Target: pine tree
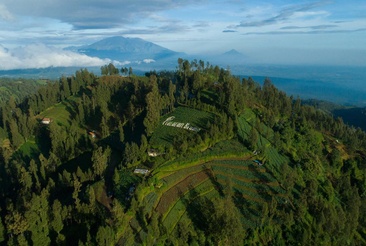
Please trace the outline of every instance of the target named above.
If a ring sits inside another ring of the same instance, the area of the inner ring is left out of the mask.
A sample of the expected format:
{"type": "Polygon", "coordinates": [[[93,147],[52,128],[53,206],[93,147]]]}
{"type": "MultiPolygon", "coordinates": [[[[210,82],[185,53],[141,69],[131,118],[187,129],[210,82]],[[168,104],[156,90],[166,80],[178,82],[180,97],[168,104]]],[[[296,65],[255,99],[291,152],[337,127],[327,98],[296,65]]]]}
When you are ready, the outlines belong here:
{"type": "Polygon", "coordinates": [[[26,218],[29,223],[29,229],[28,229],[31,233],[31,238],[34,245],[50,245],[51,241],[49,237],[49,219],[48,215],[49,213],[48,194],[46,190],[42,190],[41,195],[35,195],[34,193],[30,202],[30,208],[25,214],[26,218]]]}

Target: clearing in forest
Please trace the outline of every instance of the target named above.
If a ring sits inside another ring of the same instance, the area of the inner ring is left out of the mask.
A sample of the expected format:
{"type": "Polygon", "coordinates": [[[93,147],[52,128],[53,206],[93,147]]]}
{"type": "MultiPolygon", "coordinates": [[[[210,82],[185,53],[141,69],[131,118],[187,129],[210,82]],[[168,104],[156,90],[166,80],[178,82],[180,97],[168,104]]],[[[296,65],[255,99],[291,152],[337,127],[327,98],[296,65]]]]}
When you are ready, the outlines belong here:
{"type": "Polygon", "coordinates": [[[175,138],[179,137],[182,134],[187,135],[193,134],[197,134],[198,129],[203,130],[206,128],[208,122],[212,121],[214,117],[214,114],[207,112],[185,107],[178,107],[172,112],[163,117],[159,123],[159,125],[154,132],[150,140],[150,144],[153,146],[169,146],[173,144],[175,138]],[[191,130],[189,129],[197,129],[197,131],[191,130]]]}

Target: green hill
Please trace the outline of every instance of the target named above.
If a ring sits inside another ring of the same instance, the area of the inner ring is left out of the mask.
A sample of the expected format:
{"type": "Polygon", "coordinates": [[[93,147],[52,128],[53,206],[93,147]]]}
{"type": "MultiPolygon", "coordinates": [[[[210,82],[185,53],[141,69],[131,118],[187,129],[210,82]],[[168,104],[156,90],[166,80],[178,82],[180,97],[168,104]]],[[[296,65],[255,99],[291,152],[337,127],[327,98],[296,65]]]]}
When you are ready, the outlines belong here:
{"type": "MultiPolygon", "coordinates": [[[[73,76],[61,78],[58,82],[45,84],[35,93],[18,102],[12,98],[0,107],[0,193],[3,198],[0,202],[0,244],[11,245],[258,245],[366,245],[366,133],[345,124],[324,111],[302,103],[300,99],[294,100],[273,86],[267,78],[261,86],[250,78],[241,80],[231,75],[229,70],[201,62],[178,59],[177,71],[150,72],[143,76],[121,76],[114,74],[99,77],[86,70],[77,71],[73,76]],[[44,117],[52,120],[46,124],[40,122],[44,117]]],[[[109,64],[110,71],[117,71],[114,65],[109,64]]]]}

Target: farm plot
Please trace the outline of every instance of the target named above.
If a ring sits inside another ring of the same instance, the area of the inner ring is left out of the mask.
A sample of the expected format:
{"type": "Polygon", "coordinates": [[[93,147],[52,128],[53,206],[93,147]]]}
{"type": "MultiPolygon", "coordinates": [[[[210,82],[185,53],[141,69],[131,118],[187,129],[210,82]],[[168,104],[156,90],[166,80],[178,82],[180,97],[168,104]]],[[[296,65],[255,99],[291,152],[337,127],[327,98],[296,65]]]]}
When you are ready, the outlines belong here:
{"type": "Polygon", "coordinates": [[[245,114],[242,114],[238,119],[238,132],[239,136],[243,139],[247,139],[251,128],[251,126],[248,122],[246,116],[245,118],[245,114]]]}
{"type": "MultiPolygon", "coordinates": [[[[267,197],[264,198],[261,194],[258,193],[262,192],[262,190],[258,190],[255,186],[255,184],[251,183],[246,180],[231,178],[232,185],[233,189],[239,192],[245,197],[249,200],[253,200],[251,201],[262,203],[264,202],[269,198],[267,197]]],[[[224,175],[226,174],[221,173],[217,173],[216,178],[217,176],[217,181],[224,186],[226,185],[227,176],[224,175]]]]}
{"type": "Polygon", "coordinates": [[[233,198],[236,205],[242,215],[240,219],[245,228],[252,228],[258,226],[258,223],[261,217],[260,211],[261,211],[263,206],[262,203],[255,202],[246,198],[242,193],[237,190],[234,189],[235,193],[233,198]]]}
{"type": "Polygon", "coordinates": [[[214,114],[208,112],[196,110],[191,108],[182,107],[178,107],[175,111],[163,117],[151,138],[150,141],[151,146],[163,147],[164,146],[170,146],[173,142],[174,138],[182,134],[188,135],[197,134],[197,131],[189,130],[194,128],[205,129],[208,122],[213,120],[214,114]],[[170,122],[167,125],[167,119],[170,122]]]}
{"type": "Polygon", "coordinates": [[[157,193],[153,192],[152,192],[148,194],[144,197],[143,202],[144,205],[145,203],[145,208],[144,206],[145,211],[152,211],[155,205],[156,200],[157,202],[158,197],[157,193]]]}
{"type": "Polygon", "coordinates": [[[255,170],[252,171],[248,170],[235,168],[231,168],[226,166],[217,165],[212,168],[215,174],[218,173],[224,173],[229,177],[239,177],[247,182],[256,183],[266,184],[267,183],[278,183],[272,177],[269,173],[263,172],[258,172],[255,170]]]}
{"type": "Polygon", "coordinates": [[[264,173],[266,170],[265,168],[261,168],[256,164],[254,164],[252,160],[216,160],[211,162],[210,161],[210,166],[220,166],[232,169],[236,169],[245,171],[258,172],[264,173]]]}
{"type": "Polygon", "coordinates": [[[281,165],[282,165],[285,163],[289,163],[289,159],[286,157],[278,153],[277,149],[274,148],[274,147],[271,147],[267,148],[264,154],[266,159],[266,167],[270,169],[274,174],[275,175],[279,173],[281,169],[281,165]]]}
{"type": "Polygon", "coordinates": [[[258,141],[257,144],[258,148],[266,147],[270,146],[270,142],[262,135],[259,135],[258,141]]]}
{"type": "Polygon", "coordinates": [[[180,197],[166,214],[165,214],[163,222],[166,228],[170,228],[173,229],[179,221],[180,219],[186,211],[189,204],[191,202],[198,197],[207,195],[209,193],[214,193],[215,190],[210,180],[206,180],[200,184],[190,190],[180,197]]]}
{"type": "Polygon", "coordinates": [[[161,178],[168,186],[172,186],[171,185],[178,182],[187,176],[191,175],[191,174],[199,172],[206,168],[202,165],[197,165],[189,167],[182,169],[181,169],[175,172],[171,172],[166,175],[162,176],[158,174],[157,173],[157,177],[161,178]]]}
{"type": "MultiPolygon", "coordinates": [[[[252,161],[248,155],[244,156],[218,157],[211,161],[187,162],[175,168],[167,168],[157,171],[154,175],[164,186],[155,192],[151,192],[145,196],[143,203],[146,204],[146,211],[152,211],[155,207],[155,211],[162,215],[162,222],[171,234],[180,222],[187,224],[191,224],[193,219],[191,217],[195,199],[204,197],[208,198],[219,197],[222,191],[228,184],[229,179],[233,194],[233,200],[240,211],[242,215],[240,219],[246,227],[253,227],[261,223],[260,216],[260,212],[264,203],[270,202],[274,197],[283,196],[284,192],[275,179],[265,166],[259,166],[252,161]]],[[[276,158],[281,158],[278,152],[276,158]]],[[[275,156],[276,152],[271,154],[275,156]]],[[[177,163],[172,163],[173,166],[177,163]]]]}
{"type": "MultiPolygon", "coordinates": [[[[250,134],[250,132],[254,125],[256,116],[255,115],[251,110],[246,110],[243,114],[239,116],[238,121],[238,133],[239,137],[243,140],[247,140],[250,134]]],[[[273,130],[266,125],[262,122],[260,122],[255,128],[258,134],[258,139],[256,145],[259,148],[266,147],[270,146],[270,141],[266,138],[272,138],[273,134],[273,130]]]]}
{"type": "Polygon", "coordinates": [[[277,181],[270,172],[268,172],[267,168],[263,167],[259,167],[254,164],[250,161],[226,160],[222,161],[217,161],[211,162],[212,169],[215,175],[220,173],[223,174],[228,178],[235,178],[246,182],[247,186],[253,187],[259,185],[258,189],[263,190],[269,190],[271,194],[279,194],[284,192],[279,186],[277,181]]]}
{"type": "Polygon", "coordinates": [[[279,154],[277,150],[273,147],[268,147],[265,152],[265,156],[268,161],[274,165],[280,166],[281,164],[289,162],[289,159],[279,154]]]}
{"type": "MultiPolygon", "coordinates": [[[[194,201],[199,198],[212,200],[214,198],[219,196],[218,192],[214,189],[211,189],[204,193],[200,192],[196,197],[192,198],[190,198],[189,202],[191,203],[187,204],[185,209],[180,215],[180,216],[174,214],[171,210],[169,215],[168,215],[163,223],[170,231],[171,232],[173,232],[177,225],[180,223],[190,226],[192,225],[192,220],[194,219],[191,217],[196,215],[194,214],[193,216],[192,211],[193,206],[194,208],[194,201]],[[169,220],[172,219],[171,221],[169,220]]],[[[182,199],[187,199],[187,195],[189,198],[189,194],[186,194],[184,198],[182,199]]],[[[212,183],[208,185],[212,187],[212,183]]],[[[208,182],[207,180],[205,183],[208,182]]]]}
{"type": "Polygon", "coordinates": [[[183,180],[174,186],[172,187],[162,195],[156,208],[156,209],[160,214],[164,214],[175,201],[181,196],[193,187],[197,186],[198,184],[203,182],[204,181],[209,178],[208,172],[202,171],[198,173],[196,173],[187,177],[183,180]]]}

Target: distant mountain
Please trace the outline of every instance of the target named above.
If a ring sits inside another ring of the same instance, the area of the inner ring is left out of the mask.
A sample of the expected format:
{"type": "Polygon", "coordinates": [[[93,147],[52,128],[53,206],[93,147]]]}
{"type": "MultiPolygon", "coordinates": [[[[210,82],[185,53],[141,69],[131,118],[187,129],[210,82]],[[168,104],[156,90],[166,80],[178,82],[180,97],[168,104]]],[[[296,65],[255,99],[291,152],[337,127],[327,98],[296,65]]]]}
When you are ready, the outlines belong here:
{"type": "Polygon", "coordinates": [[[79,47],[70,47],[67,49],[80,53],[82,53],[89,56],[103,58],[101,59],[107,58],[118,61],[122,62],[127,61],[143,61],[152,62],[153,59],[155,62],[173,58],[175,62],[182,53],[176,52],[150,42],[144,40],[139,38],[128,38],[120,36],[116,36],[101,40],[92,44],[79,47]]]}
{"type": "Polygon", "coordinates": [[[231,49],[231,50],[226,52],[221,55],[226,56],[231,56],[244,57],[244,55],[236,50],[235,49],[231,49]]]}
{"type": "Polygon", "coordinates": [[[242,65],[246,63],[247,61],[247,57],[238,51],[234,49],[233,49],[221,54],[207,57],[207,59],[211,62],[215,64],[218,64],[225,67],[228,66],[238,65],[242,65]]]}
{"type": "Polygon", "coordinates": [[[223,61],[235,63],[243,63],[247,59],[246,56],[234,49],[232,49],[228,51],[219,56],[219,58],[223,61]]]}

